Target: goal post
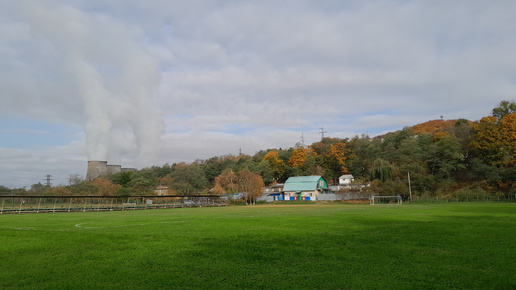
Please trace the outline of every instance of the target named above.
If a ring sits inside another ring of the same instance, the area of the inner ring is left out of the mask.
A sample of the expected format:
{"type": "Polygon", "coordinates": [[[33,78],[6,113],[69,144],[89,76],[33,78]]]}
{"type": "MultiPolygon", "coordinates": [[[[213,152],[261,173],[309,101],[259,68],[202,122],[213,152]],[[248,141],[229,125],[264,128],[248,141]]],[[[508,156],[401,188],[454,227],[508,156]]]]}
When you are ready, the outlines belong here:
{"type": "Polygon", "coordinates": [[[370,200],[370,204],[373,205],[383,204],[390,205],[401,205],[403,202],[401,196],[397,195],[399,196],[372,196],[370,200]]]}

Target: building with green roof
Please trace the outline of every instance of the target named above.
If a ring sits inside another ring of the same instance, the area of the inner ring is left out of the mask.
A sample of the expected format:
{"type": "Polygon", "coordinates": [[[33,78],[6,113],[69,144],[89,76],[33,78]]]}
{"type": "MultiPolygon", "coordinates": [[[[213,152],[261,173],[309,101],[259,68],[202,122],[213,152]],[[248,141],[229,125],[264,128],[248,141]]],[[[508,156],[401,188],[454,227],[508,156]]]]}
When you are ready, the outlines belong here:
{"type": "Polygon", "coordinates": [[[285,183],[283,188],[284,196],[284,200],[303,200],[310,201],[317,200],[318,195],[330,193],[330,190],[326,181],[323,177],[319,176],[297,176],[295,177],[289,177],[285,183]]]}

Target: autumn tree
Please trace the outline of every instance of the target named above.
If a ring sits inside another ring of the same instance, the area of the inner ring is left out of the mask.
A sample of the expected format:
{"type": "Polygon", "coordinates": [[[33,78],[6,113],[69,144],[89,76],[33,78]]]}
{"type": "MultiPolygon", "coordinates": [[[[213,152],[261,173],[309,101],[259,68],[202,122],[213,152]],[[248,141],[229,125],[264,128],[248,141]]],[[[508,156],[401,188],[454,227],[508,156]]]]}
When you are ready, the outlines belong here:
{"type": "Polygon", "coordinates": [[[503,165],[509,165],[507,166],[513,165],[516,161],[516,113],[512,113],[505,116],[500,120],[499,127],[501,139],[501,144],[503,148],[505,155],[503,158],[503,165]]]}
{"type": "Polygon", "coordinates": [[[158,178],[158,184],[161,186],[165,186],[170,187],[174,182],[174,178],[169,174],[166,175],[160,178],[158,178]]]}
{"type": "Polygon", "coordinates": [[[502,138],[497,118],[493,116],[487,116],[489,117],[484,117],[474,125],[475,134],[474,135],[473,140],[470,144],[471,148],[475,151],[477,157],[483,160],[487,165],[496,166],[500,165],[502,159],[506,153],[501,148],[503,149],[502,138]]]}
{"type": "Polygon", "coordinates": [[[213,194],[220,195],[226,194],[227,192],[219,183],[215,183],[215,184],[212,190],[211,191],[213,194]]]}
{"type": "Polygon", "coordinates": [[[342,142],[342,140],[338,138],[331,138],[325,137],[327,138],[323,138],[320,142],[316,142],[309,146],[310,149],[313,154],[323,156],[328,150],[330,146],[330,145],[342,142]]]}
{"type": "Polygon", "coordinates": [[[346,167],[346,144],[343,142],[338,142],[340,143],[330,144],[323,157],[323,163],[326,169],[325,179],[329,180],[335,180],[343,174],[350,173],[346,167]]]}
{"type": "Polygon", "coordinates": [[[275,181],[279,180],[283,175],[286,166],[284,161],[279,158],[279,152],[277,151],[269,151],[265,156],[263,160],[268,162],[270,166],[273,171],[273,176],[275,181]]]}
{"type": "Polygon", "coordinates": [[[300,147],[295,149],[294,149],[290,157],[289,162],[289,166],[293,167],[297,167],[302,166],[305,162],[308,154],[307,149],[303,148],[304,147],[300,147]]]}
{"type": "Polygon", "coordinates": [[[100,177],[95,179],[93,183],[97,188],[97,193],[98,195],[107,196],[112,196],[117,195],[118,191],[121,187],[121,185],[115,184],[111,181],[107,179],[100,177]]]}
{"type": "Polygon", "coordinates": [[[238,173],[237,179],[239,191],[244,192],[246,200],[246,204],[255,204],[256,198],[260,197],[263,191],[264,183],[260,175],[257,173],[252,172],[246,169],[245,169],[238,173]]]}
{"type": "Polygon", "coordinates": [[[226,192],[230,192],[234,193],[238,190],[237,177],[236,175],[231,168],[226,168],[220,175],[215,178],[215,187],[219,187],[225,191],[224,193],[226,192]]]}

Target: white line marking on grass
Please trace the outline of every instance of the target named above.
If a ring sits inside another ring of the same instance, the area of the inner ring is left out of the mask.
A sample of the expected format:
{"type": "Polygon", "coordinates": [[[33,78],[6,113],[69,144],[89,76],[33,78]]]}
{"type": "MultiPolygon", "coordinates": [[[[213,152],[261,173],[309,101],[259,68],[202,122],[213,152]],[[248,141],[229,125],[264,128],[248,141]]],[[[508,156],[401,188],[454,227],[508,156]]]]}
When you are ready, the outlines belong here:
{"type": "Polygon", "coordinates": [[[14,227],[13,229],[17,230],[26,231],[32,231],[37,229],[31,228],[24,228],[14,227]]]}
{"type": "Polygon", "coordinates": [[[85,226],[83,225],[87,223],[80,223],[75,225],[75,227],[79,228],[90,229],[94,229],[113,228],[132,227],[135,226],[144,226],[156,224],[165,224],[176,223],[180,223],[187,222],[184,220],[179,220],[181,221],[163,222],[144,223],[136,224],[123,225],[103,226],[85,226]]]}

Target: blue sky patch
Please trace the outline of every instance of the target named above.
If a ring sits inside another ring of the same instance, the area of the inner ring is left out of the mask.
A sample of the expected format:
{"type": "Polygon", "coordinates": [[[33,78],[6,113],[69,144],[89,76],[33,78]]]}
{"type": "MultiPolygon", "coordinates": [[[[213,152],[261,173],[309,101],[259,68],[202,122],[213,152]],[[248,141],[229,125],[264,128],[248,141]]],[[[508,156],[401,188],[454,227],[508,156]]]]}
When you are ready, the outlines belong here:
{"type": "Polygon", "coordinates": [[[76,126],[70,126],[63,124],[52,123],[36,119],[18,116],[0,116],[0,146],[7,148],[30,148],[50,146],[59,146],[69,144],[81,129],[76,126]]]}

